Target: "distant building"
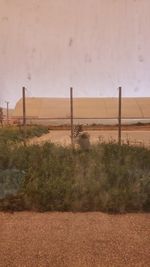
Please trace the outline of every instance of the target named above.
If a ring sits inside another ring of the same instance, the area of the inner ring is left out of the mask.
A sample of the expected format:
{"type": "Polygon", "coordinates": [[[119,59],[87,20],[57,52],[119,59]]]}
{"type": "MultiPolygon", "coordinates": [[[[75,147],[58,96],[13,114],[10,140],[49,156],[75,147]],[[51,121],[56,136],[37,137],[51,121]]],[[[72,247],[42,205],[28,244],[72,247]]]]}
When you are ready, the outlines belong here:
{"type": "MultiPolygon", "coordinates": [[[[70,100],[66,98],[47,98],[28,97],[26,100],[26,114],[28,123],[37,123],[60,124],[69,123],[70,113],[70,100]]],[[[117,123],[118,111],[118,98],[74,98],[74,113],[75,123],[89,124],[94,123],[109,123],[107,124],[117,123]]],[[[134,122],[139,121],[143,122],[150,121],[150,98],[122,98],[122,119],[128,122],[134,122]]],[[[13,119],[22,121],[22,98],[17,103],[13,112],[13,119]]]]}

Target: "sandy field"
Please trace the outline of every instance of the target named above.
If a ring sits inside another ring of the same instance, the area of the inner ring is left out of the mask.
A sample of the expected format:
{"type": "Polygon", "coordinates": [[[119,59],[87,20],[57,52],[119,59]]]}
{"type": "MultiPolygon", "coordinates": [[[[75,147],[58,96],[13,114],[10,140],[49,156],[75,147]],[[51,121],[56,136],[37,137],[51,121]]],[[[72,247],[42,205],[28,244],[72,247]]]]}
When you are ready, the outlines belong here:
{"type": "MultiPolygon", "coordinates": [[[[70,144],[70,131],[64,130],[53,130],[49,133],[44,135],[39,138],[36,137],[29,141],[30,144],[40,143],[44,142],[49,141],[59,144],[63,145],[67,145],[70,144]]],[[[137,130],[133,131],[129,130],[130,131],[125,130],[127,131],[122,131],[122,142],[126,142],[125,143],[129,141],[131,145],[132,144],[141,145],[142,147],[143,143],[146,147],[150,147],[150,131],[146,130],[137,130]]],[[[107,142],[112,140],[116,140],[117,142],[118,136],[118,132],[115,130],[103,130],[97,131],[99,130],[95,131],[89,131],[91,143],[95,143],[99,141],[99,139],[107,142]]]]}
{"type": "Polygon", "coordinates": [[[129,266],[146,267],[150,266],[150,214],[137,214],[115,215],[109,215],[101,213],[58,213],[54,212],[50,213],[41,213],[22,212],[13,214],[7,213],[0,213],[0,267],[4,267],[8,266],[13,267],[99,267],[108,266],[113,267],[129,266]]]}

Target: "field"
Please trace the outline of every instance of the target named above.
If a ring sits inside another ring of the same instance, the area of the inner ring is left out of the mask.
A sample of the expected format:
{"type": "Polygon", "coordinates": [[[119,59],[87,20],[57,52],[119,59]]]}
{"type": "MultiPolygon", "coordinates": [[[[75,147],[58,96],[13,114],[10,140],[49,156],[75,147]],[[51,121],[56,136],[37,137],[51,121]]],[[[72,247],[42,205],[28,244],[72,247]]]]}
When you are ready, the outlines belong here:
{"type": "MultiPolygon", "coordinates": [[[[122,139],[123,143],[129,143],[131,144],[143,146],[150,147],[150,129],[139,129],[135,128],[135,130],[123,130],[122,133],[122,139]]],[[[36,138],[36,137],[29,141],[30,144],[38,144],[43,143],[49,141],[62,145],[69,145],[70,143],[70,131],[68,130],[51,130],[48,134],[44,135],[39,138],[36,138]]],[[[118,134],[117,130],[109,130],[105,129],[107,130],[88,130],[90,137],[91,144],[92,143],[96,143],[100,141],[109,142],[113,141],[117,142],[118,138],[118,134]]]]}
{"type": "Polygon", "coordinates": [[[61,146],[53,143],[35,144],[23,146],[19,145],[10,146],[9,144],[1,143],[0,156],[0,210],[26,210],[49,211],[100,211],[120,213],[135,211],[149,211],[150,205],[150,150],[143,147],[124,145],[120,146],[112,142],[110,143],[99,143],[91,145],[88,149],[79,147],[74,150],[69,146],[61,146]]]}
{"type": "Polygon", "coordinates": [[[22,142],[23,138],[23,132],[18,128],[4,128],[0,130],[0,205],[0,210],[24,210],[53,211],[94,211],[117,212],[122,213],[130,211],[148,211],[150,207],[150,168],[149,131],[149,127],[145,130],[124,130],[122,133],[122,146],[117,145],[117,138],[118,134],[115,129],[111,130],[89,131],[91,144],[88,148],[83,146],[84,140],[73,151],[70,145],[70,131],[65,130],[57,131],[51,130],[49,133],[47,127],[32,126],[26,129],[27,140],[24,147],[22,142]]]}
{"type": "Polygon", "coordinates": [[[49,267],[102,267],[138,266],[148,267],[150,260],[150,213],[150,167],[149,130],[132,131],[123,129],[123,137],[125,142],[121,147],[116,143],[118,131],[114,130],[89,131],[91,139],[91,146],[87,149],[78,146],[74,151],[70,145],[70,132],[66,130],[56,131],[52,130],[48,133],[41,135],[49,129],[44,129],[31,132],[24,147],[19,131],[17,135],[10,131],[5,135],[2,129],[0,147],[0,211],[0,267],[17,267],[21,266],[28,267],[49,267]]]}

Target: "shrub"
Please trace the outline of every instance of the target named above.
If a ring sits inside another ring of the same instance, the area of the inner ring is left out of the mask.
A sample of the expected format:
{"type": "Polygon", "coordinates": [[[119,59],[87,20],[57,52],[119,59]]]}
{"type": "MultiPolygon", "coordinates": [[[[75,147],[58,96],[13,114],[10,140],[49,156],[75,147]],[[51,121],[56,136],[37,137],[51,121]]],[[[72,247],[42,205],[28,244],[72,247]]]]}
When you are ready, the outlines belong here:
{"type": "Polygon", "coordinates": [[[22,127],[8,127],[0,128],[0,143],[12,143],[17,142],[24,141],[25,137],[26,139],[31,138],[35,136],[39,136],[38,137],[49,132],[48,127],[44,126],[27,126],[26,129],[26,134],[24,134],[24,131],[22,127]]]}

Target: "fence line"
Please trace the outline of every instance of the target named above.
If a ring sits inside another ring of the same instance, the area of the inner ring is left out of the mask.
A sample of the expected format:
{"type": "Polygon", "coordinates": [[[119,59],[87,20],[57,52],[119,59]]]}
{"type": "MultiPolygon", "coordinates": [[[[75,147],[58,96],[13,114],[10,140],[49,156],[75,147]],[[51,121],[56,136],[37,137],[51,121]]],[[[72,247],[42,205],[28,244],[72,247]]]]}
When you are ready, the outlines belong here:
{"type": "MultiPolygon", "coordinates": [[[[93,119],[94,120],[98,120],[100,121],[95,123],[93,120],[93,124],[102,124],[102,122],[99,122],[105,120],[105,124],[107,125],[106,121],[116,121],[116,123],[112,123],[111,126],[115,124],[115,127],[117,124],[118,128],[118,144],[121,145],[122,139],[122,129],[123,121],[128,121],[139,120],[144,120],[142,121],[150,120],[150,117],[140,117],[136,116],[126,117],[122,116],[122,87],[119,87],[118,104],[118,116],[106,117],[102,116],[98,117],[79,117],[74,116],[74,110],[73,106],[74,100],[73,93],[73,89],[74,88],[70,87],[70,114],[66,117],[45,117],[27,116],[26,103],[26,96],[25,91],[26,93],[26,88],[22,86],[22,99],[23,97],[22,106],[22,112],[23,112],[22,116],[14,116],[13,119],[17,121],[19,125],[23,123],[24,131],[25,134],[26,130],[26,124],[29,122],[31,124],[36,121],[38,122],[43,121],[53,120],[53,123],[59,120],[60,122],[62,119],[63,124],[67,124],[63,122],[63,120],[68,123],[70,124],[71,136],[71,142],[72,148],[74,145],[74,139],[73,135],[74,131],[74,124],[79,124],[79,121],[86,120],[91,120],[91,124],[93,119]]],[[[7,111],[7,123],[8,121],[8,109],[7,111]]]]}

